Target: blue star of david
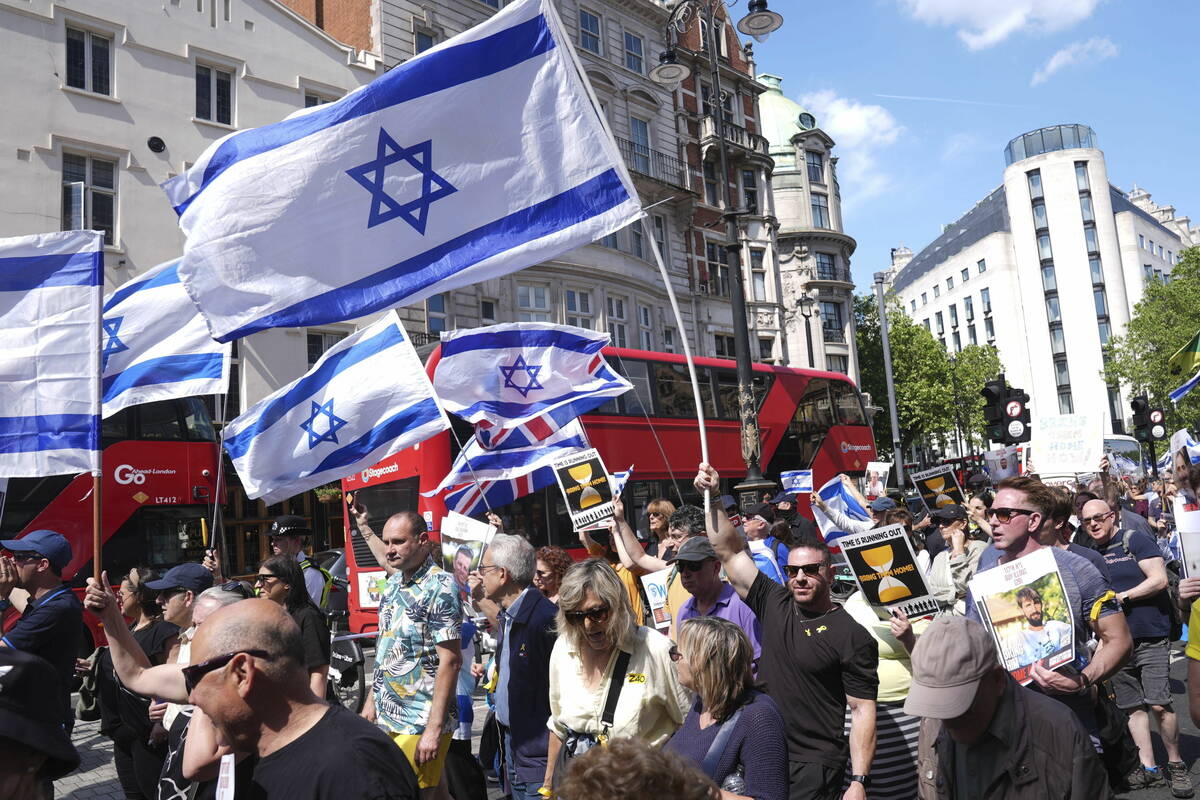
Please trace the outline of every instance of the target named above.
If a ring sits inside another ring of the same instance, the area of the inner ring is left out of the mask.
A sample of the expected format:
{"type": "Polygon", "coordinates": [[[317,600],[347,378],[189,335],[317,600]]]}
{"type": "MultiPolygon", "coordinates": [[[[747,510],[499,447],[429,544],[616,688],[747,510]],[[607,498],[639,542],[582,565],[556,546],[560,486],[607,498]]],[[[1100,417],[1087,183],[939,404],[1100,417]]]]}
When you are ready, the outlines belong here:
{"type": "Polygon", "coordinates": [[[107,337],[102,347],[102,369],[106,369],[108,361],[111,356],[129,349],[118,337],[119,330],[123,322],[123,316],[102,320],[102,328],[107,337]]]}
{"type": "Polygon", "coordinates": [[[537,376],[542,368],[540,365],[529,365],[521,354],[519,355],[513,364],[508,366],[501,365],[499,369],[504,376],[504,388],[512,388],[521,393],[523,398],[527,398],[530,391],[545,388],[537,381],[537,376]],[[513,382],[513,377],[515,372],[523,372],[527,374],[528,380],[525,386],[520,386],[513,382]]]}
{"type": "Polygon", "coordinates": [[[322,405],[312,400],[311,417],[299,426],[308,434],[308,441],[310,450],[322,442],[330,442],[338,445],[337,431],[349,422],[336,416],[333,412],[334,399],[330,399],[322,405]],[[328,417],[328,429],[323,433],[318,433],[316,429],[316,419],[321,416],[328,417]]]}
{"type": "Polygon", "coordinates": [[[424,235],[430,204],[455,192],[456,188],[433,170],[431,164],[431,139],[404,149],[381,127],[377,144],[376,158],[346,171],[352,178],[371,193],[372,201],[368,222],[368,229],[398,217],[402,218],[419,233],[424,235]],[[403,203],[388,195],[384,187],[386,167],[402,161],[406,162],[422,175],[421,195],[417,199],[403,203]]]}

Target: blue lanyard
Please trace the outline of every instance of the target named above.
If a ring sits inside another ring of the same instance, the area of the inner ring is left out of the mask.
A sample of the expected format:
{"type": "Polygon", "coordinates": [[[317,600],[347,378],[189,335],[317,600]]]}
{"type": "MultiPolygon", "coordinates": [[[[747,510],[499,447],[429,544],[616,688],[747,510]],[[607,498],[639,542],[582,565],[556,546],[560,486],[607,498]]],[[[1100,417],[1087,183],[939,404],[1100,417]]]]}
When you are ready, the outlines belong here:
{"type": "Polygon", "coordinates": [[[58,590],[44,597],[40,600],[35,601],[33,605],[34,608],[39,607],[62,594],[69,591],[68,587],[63,586],[58,590]]]}

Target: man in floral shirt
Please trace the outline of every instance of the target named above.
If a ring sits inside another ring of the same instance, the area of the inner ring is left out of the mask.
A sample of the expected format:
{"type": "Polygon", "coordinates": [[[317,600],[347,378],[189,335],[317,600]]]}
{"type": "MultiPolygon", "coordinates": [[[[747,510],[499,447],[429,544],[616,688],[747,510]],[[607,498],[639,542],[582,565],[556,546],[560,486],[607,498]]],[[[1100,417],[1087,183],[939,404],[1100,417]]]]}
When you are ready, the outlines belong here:
{"type": "Polygon", "coordinates": [[[456,723],[455,690],[462,659],[460,643],[462,610],[454,578],[430,559],[431,544],[423,518],[407,510],[389,518],[382,531],[388,566],[396,570],[389,579],[379,605],[379,630],[373,686],[362,715],[381,726],[401,748],[416,771],[424,800],[449,800],[450,795],[442,779],[444,761],[456,723]]]}

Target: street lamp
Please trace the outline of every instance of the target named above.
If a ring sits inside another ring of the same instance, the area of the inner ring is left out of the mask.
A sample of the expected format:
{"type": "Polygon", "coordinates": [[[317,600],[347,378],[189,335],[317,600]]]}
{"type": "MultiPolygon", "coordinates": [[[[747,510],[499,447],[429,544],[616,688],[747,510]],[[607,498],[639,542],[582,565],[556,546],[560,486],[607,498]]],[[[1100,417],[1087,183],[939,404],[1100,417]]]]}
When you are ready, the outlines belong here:
{"type": "MultiPolygon", "coordinates": [[[[680,0],[672,9],[666,24],[665,35],[667,50],[660,54],[659,63],[650,72],[650,79],[673,91],[691,74],[691,69],[678,61],[674,48],[680,34],[686,32],[694,19],[699,18],[704,22],[704,48],[711,70],[711,80],[714,94],[711,107],[719,154],[720,182],[726,228],[726,262],[732,274],[730,293],[738,390],[738,398],[742,454],[746,464],[746,477],[735,488],[743,505],[758,501],[762,491],[774,490],[775,483],[763,477],[759,460],[761,446],[753,388],[753,377],[744,284],[741,266],[738,217],[747,213],[744,209],[734,209],[729,186],[729,159],[723,120],[716,18],[717,12],[727,6],[725,0],[680,0]]],[[[749,0],[747,16],[738,22],[738,30],[761,41],[783,24],[782,16],[767,9],[767,0],[749,0]]]]}
{"type": "Polygon", "coordinates": [[[815,369],[814,353],[810,321],[814,313],[815,300],[809,292],[805,291],[801,295],[798,301],[800,312],[805,320],[805,327],[808,355],[808,364],[810,369],[815,369]]]}

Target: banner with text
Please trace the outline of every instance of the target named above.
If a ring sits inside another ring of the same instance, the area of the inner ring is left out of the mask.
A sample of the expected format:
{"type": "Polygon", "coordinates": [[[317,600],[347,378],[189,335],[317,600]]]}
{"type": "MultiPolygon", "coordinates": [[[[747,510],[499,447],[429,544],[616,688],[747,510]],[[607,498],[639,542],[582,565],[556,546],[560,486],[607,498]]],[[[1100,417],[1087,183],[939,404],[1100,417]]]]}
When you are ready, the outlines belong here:
{"type": "Polygon", "coordinates": [[[911,478],[928,511],[932,512],[938,508],[955,504],[964,505],[964,495],[955,475],[953,465],[947,464],[911,474],[911,478]]]}
{"type": "Polygon", "coordinates": [[[568,509],[573,527],[577,530],[611,516],[613,512],[613,494],[609,476],[597,450],[593,448],[566,457],[554,463],[553,468],[568,509]]]}
{"type": "Polygon", "coordinates": [[[896,524],[842,537],[838,542],[847,559],[856,582],[864,597],[882,619],[887,619],[892,609],[903,611],[909,618],[935,613],[940,609],[936,598],[932,596],[917,565],[916,556],[904,526],[896,524]]]}
{"type": "Polygon", "coordinates": [[[1103,454],[1104,440],[1100,416],[1085,414],[1040,416],[1035,423],[1036,439],[1031,443],[1032,457],[1032,467],[1039,475],[1048,476],[1082,473],[1096,470],[1103,454]]]}

